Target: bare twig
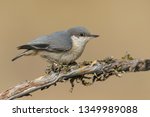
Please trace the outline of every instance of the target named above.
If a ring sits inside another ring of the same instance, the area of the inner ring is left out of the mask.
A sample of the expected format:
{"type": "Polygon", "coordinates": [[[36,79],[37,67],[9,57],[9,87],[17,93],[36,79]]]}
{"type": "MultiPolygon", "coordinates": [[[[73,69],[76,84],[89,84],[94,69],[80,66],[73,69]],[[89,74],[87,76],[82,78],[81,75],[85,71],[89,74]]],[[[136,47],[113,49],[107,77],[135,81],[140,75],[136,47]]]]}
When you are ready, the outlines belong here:
{"type": "Polygon", "coordinates": [[[70,81],[73,90],[73,88],[76,82],[79,83],[81,83],[86,86],[89,85],[90,85],[97,81],[103,81],[109,78],[111,77],[109,76],[115,75],[120,77],[121,75],[121,73],[130,72],[134,72],[145,71],[150,70],[150,59],[134,59],[129,55],[124,56],[126,57],[122,57],[122,59],[113,59],[112,57],[104,59],[105,60],[97,60],[92,62],[88,62],[84,61],[84,62],[72,65],[64,66],[55,66],[55,69],[50,69],[47,74],[36,79],[31,81],[26,81],[8,89],[7,90],[0,93],[0,99],[14,99],[19,98],[25,96],[30,96],[32,92],[33,92],[40,89],[42,90],[47,88],[51,86],[51,85],[55,85],[59,82],[70,81]]]}

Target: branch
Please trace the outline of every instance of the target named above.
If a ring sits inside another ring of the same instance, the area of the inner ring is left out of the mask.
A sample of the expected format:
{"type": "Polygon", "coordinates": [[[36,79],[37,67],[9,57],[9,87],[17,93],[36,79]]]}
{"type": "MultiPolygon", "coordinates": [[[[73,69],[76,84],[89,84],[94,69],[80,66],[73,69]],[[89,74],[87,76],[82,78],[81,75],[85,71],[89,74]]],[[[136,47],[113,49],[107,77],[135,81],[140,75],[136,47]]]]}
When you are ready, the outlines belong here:
{"type": "Polygon", "coordinates": [[[48,88],[53,85],[55,85],[59,82],[71,81],[70,82],[72,87],[71,90],[72,92],[74,85],[75,87],[75,83],[81,83],[86,86],[88,85],[92,85],[94,83],[98,81],[103,81],[109,78],[111,77],[109,76],[115,75],[120,77],[121,75],[121,73],[131,72],[135,72],[144,71],[150,70],[150,59],[136,59],[132,58],[129,54],[127,55],[121,59],[115,59],[111,57],[103,60],[98,60],[91,62],[90,60],[89,62],[85,61],[81,63],[79,63],[72,65],[56,65],[47,70],[47,74],[36,79],[31,81],[26,81],[8,89],[0,93],[0,99],[10,99],[8,100],[19,98],[25,96],[30,96],[32,92],[36,91],[40,89],[42,90],[48,88]]]}

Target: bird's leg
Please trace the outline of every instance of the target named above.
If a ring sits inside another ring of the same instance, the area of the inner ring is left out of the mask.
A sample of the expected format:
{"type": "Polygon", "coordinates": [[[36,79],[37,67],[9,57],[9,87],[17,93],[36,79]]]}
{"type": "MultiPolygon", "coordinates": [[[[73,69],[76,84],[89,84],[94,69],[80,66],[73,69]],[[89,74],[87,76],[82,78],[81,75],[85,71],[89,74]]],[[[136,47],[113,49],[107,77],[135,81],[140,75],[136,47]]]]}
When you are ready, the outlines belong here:
{"type": "Polygon", "coordinates": [[[45,71],[46,74],[49,74],[52,70],[53,72],[57,72],[61,71],[62,65],[59,64],[54,62],[51,62],[47,67],[45,71]]]}
{"type": "Polygon", "coordinates": [[[76,67],[77,63],[76,62],[72,62],[67,64],[62,64],[62,71],[66,73],[70,71],[70,70],[74,68],[75,65],[76,67]]]}
{"type": "Polygon", "coordinates": [[[55,72],[61,72],[65,73],[69,72],[72,68],[72,66],[74,66],[78,64],[75,62],[69,63],[67,64],[55,62],[52,64],[52,70],[55,72]]]}
{"type": "Polygon", "coordinates": [[[45,72],[47,74],[48,74],[52,71],[57,72],[59,71],[58,66],[59,65],[57,61],[53,59],[48,56],[44,55],[41,55],[42,58],[46,59],[49,64],[46,69],[45,72]]]}
{"type": "Polygon", "coordinates": [[[70,63],[66,64],[60,63],[56,61],[49,59],[47,59],[48,63],[50,63],[50,65],[48,65],[46,71],[45,70],[46,74],[49,74],[51,71],[56,72],[62,72],[66,73],[66,72],[70,71],[72,65],[73,66],[77,65],[77,63],[75,62],[70,63]]]}
{"type": "Polygon", "coordinates": [[[59,72],[60,71],[62,66],[59,64],[54,62],[52,65],[52,70],[55,72],[59,72]]]}
{"type": "Polygon", "coordinates": [[[77,62],[74,61],[68,64],[69,65],[77,65],[77,62]]]}

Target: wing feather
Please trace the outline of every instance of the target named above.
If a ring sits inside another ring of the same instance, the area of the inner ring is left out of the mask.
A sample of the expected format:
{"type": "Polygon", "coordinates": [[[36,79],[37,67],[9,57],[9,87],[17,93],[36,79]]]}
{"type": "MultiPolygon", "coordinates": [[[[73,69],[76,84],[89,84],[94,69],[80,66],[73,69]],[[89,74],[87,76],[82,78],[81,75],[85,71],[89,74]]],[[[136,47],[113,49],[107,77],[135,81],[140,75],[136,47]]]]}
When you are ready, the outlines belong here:
{"type": "Polygon", "coordinates": [[[56,32],[50,35],[47,35],[39,37],[36,39],[24,45],[19,46],[18,49],[36,50],[42,50],[52,52],[58,52],[67,51],[71,49],[72,45],[72,40],[71,40],[69,35],[64,31],[62,33],[62,31],[60,32],[56,32]]]}

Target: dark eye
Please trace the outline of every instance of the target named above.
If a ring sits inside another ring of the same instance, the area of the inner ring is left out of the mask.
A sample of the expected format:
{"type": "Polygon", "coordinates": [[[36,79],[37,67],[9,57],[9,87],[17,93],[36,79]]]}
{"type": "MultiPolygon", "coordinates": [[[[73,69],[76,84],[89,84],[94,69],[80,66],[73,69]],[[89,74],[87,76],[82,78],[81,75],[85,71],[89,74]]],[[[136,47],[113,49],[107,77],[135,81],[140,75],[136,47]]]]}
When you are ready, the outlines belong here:
{"type": "Polygon", "coordinates": [[[85,33],[80,33],[79,36],[85,36],[85,33]]]}

